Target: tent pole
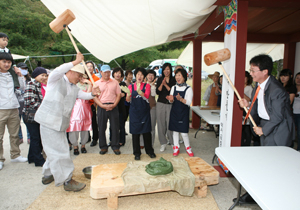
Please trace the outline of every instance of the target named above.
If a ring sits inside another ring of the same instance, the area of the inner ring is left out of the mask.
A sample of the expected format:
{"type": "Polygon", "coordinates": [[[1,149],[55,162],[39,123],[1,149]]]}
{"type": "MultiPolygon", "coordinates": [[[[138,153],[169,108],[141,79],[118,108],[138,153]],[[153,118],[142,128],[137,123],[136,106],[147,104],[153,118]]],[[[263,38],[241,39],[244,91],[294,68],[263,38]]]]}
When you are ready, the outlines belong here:
{"type": "Polygon", "coordinates": [[[115,63],[124,71],[122,67],[118,64],[118,63],[114,58],[115,63]]]}
{"type": "Polygon", "coordinates": [[[33,69],[29,58],[28,60],[32,71],[33,73],[33,69]]]}

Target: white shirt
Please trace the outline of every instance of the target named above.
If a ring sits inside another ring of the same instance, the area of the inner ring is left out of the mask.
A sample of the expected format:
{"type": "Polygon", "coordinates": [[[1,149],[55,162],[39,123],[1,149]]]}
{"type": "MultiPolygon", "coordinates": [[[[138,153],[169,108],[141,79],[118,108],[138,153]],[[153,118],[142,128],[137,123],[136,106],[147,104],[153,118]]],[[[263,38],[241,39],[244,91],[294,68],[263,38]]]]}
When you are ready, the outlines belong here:
{"type": "Polygon", "coordinates": [[[261,88],[259,92],[257,97],[258,113],[259,117],[266,120],[270,120],[270,118],[266,110],[264,100],[264,95],[266,83],[267,83],[270,77],[270,75],[264,82],[260,84],[258,82],[258,84],[260,87],[261,88]]]}
{"type": "MultiPolygon", "coordinates": [[[[193,91],[191,87],[189,85],[188,87],[189,87],[186,91],[184,99],[186,100],[186,103],[185,104],[189,106],[190,106],[191,102],[192,104],[193,95],[193,91]]],[[[172,87],[170,93],[170,95],[173,95],[174,91],[174,87],[176,87],[176,90],[179,91],[184,91],[187,87],[188,86],[181,86],[181,87],[177,85],[173,86],[172,87]]],[[[176,97],[175,95],[174,97],[176,97]]]]}
{"type": "Polygon", "coordinates": [[[293,113],[296,114],[300,114],[300,98],[300,92],[297,92],[298,96],[299,95],[298,97],[296,97],[294,98],[293,109],[293,113]]]}
{"type": "MultiPolygon", "coordinates": [[[[56,83],[58,82],[61,77],[63,77],[67,84],[67,94],[70,94],[71,88],[73,84],[70,82],[65,74],[66,73],[70,70],[73,66],[72,62],[71,62],[60,65],[61,66],[57,67],[54,71],[53,70],[49,76],[49,78],[47,84],[47,90],[50,90],[55,87],[56,83]]],[[[77,98],[85,100],[89,100],[95,98],[89,93],[84,92],[81,90],[79,90],[77,97],[77,98]]]]}
{"type": "Polygon", "coordinates": [[[244,95],[245,95],[251,99],[253,88],[251,85],[246,85],[248,86],[244,87],[244,95]]]}
{"type": "Polygon", "coordinates": [[[6,109],[14,109],[19,108],[19,103],[14,91],[14,84],[12,75],[8,72],[4,73],[0,72],[0,108],[1,110],[6,109]]]}

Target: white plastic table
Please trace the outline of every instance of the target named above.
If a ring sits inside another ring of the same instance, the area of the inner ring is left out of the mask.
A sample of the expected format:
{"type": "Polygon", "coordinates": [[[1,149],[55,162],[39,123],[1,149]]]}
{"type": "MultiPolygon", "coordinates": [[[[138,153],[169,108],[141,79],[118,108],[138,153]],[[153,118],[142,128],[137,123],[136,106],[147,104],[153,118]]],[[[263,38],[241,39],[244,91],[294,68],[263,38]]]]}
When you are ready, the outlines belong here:
{"type": "Polygon", "coordinates": [[[214,125],[219,125],[220,123],[220,110],[201,110],[199,106],[192,106],[191,108],[198,116],[202,118],[208,123],[214,125]]]}
{"type": "MultiPolygon", "coordinates": [[[[201,110],[199,106],[192,106],[191,109],[201,118],[202,118],[208,123],[212,125],[219,125],[220,123],[220,110],[201,110]]],[[[198,132],[204,129],[201,129],[201,122],[199,128],[196,132],[194,138],[196,138],[198,132]]],[[[217,138],[218,135],[218,131],[217,133],[214,129],[213,131],[215,132],[217,138]]],[[[208,130],[211,131],[213,130],[208,130]]]]}
{"type": "Polygon", "coordinates": [[[252,197],[262,209],[279,210],[296,210],[300,209],[299,198],[300,200],[300,152],[288,147],[279,146],[267,147],[262,146],[260,147],[219,147],[214,150],[216,154],[244,188],[252,197]]]}

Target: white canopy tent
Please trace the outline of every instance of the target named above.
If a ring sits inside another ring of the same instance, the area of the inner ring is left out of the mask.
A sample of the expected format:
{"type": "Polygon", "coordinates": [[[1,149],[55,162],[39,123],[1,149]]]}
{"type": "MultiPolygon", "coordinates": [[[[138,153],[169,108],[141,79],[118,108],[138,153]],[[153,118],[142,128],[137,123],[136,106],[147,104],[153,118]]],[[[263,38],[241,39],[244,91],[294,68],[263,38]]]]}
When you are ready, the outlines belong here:
{"type": "Polygon", "coordinates": [[[114,59],[123,55],[145,48],[165,43],[188,34],[195,32],[203,23],[216,6],[212,6],[217,0],[125,0],[91,0],[87,1],[77,0],[41,0],[46,6],[56,17],[63,13],[66,9],[70,9],[74,14],[76,18],[69,26],[75,38],[88,50],[96,57],[105,62],[109,62],[114,59]]]}
{"type": "MultiPolygon", "coordinates": [[[[255,56],[256,55],[263,53],[270,55],[273,59],[273,61],[280,60],[278,59],[283,59],[284,53],[284,44],[264,44],[248,43],[247,45],[246,62],[245,70],[249,70],[250,68],[249,62],[251,58],[255,56]]],[[[222,75],[222,71],[219,69],[218,65],[214,65],[208,66],[204,63],[204,55],[208,53],[216,51],[224,48],[224,43],[222,42],[203,42],[202,47],[202,70],[206,71],[208,73],[214,73],[215,71],[219,71],[222,75]]],[[[177,63],[191,67],[193,66],[193,44],[191,41],[178,58],[177,63]]]]}

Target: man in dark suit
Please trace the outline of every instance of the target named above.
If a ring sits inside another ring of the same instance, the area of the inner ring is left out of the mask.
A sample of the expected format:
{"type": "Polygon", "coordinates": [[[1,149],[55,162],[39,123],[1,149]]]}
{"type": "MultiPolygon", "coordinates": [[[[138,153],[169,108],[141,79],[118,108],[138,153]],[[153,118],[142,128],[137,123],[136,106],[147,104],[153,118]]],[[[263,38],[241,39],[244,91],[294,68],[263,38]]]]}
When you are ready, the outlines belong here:
{"type": "MultiPolygon", "coordinates": [[[[251,102],[254,103],[251,111],[251,115],[258,127],[252,127],[256,135],[260,136],[261,144],[263,146],[292,146],[292,142],[295,136],[295,127],[292,116],[290,105],[289,95],[275,77],[271,75],[273,64],[272,57],[263,54],[253,57],[250,61],[250,73],[256,83],[254,90],[252,94],[251,102]],[[254,96],[259,86],[258,94],[256,101],[253,102],[254,96]]],[[[249,107],[249,103],[245,99],[241,99],[239,103],[241,107],[249,107]]]]}
{"type": "MultiPolygon", "coordinates": [[[[295,136],[295,127],[292,116],[292,112],[291,112],[289,95],[278,81],[271,74],[273,66],[273,62],[271,57],[267,55],[262,54],[254,57],[250,60],[250,74],[253,78],[253,81],[256,82],[255,88],[252,92],[251,103],[254,103],[250,113],[258,127],[253,127],[254,134],[260,136],[261,146],[291,146],[295,136]],[[256,94],[257,96],[256,100],[254,99],[256,94]]],[[[239,198],[239,204],[248,203],[255,203],[252,197],[247,192],[239,198]]],[[[250,106],[249,102],[245,99],[241,99],[239,102],[241,108],[250,106]]]]}

